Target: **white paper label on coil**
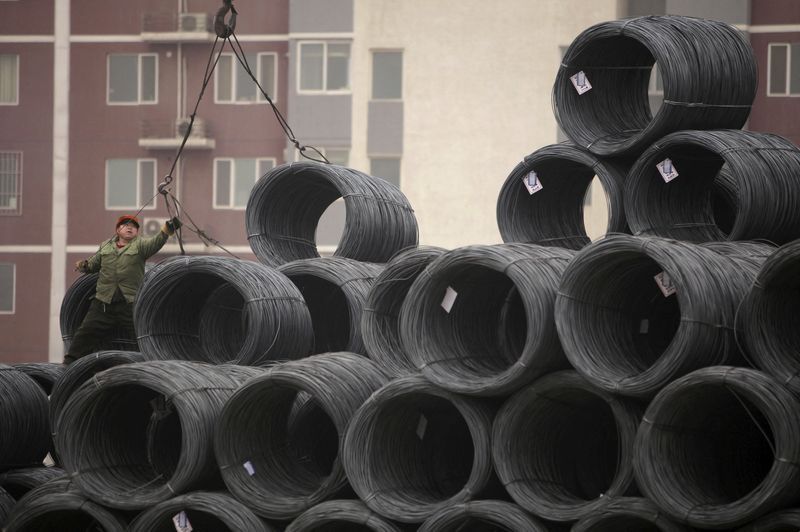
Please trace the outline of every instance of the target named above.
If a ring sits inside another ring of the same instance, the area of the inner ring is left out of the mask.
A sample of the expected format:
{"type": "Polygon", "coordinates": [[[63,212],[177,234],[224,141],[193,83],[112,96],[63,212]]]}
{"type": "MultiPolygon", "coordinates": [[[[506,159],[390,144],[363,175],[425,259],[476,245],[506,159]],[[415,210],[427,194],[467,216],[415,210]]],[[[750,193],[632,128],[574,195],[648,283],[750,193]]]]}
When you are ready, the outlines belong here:
{"type": "Polygon", "coordinates": [[[252,476],[256,473],[254,467],[250,461],[246,461],[243,465],[243,466],[250,476],[252,476]]]}
{"type": "Polygon", "coordinates": [[[448,286],[445,293],[444,297],[441,303],[441,306],[448,314],[451,310],[458,294],[455,290],[448,286]]]}
{"type": "Polygon", "coordinates": [[[49,452],[44,459],[42,464],[46,467],[51,467],[55,466],[55,462],[51,454],[49,452]]]}
{"type": "Polygon", "coordinates": [[[172,518],[176,531],[177,532],[190,532],[194,530],[188,519],[188,517],[185,511],[182,511],[176,515],[172,518]]]}
{"type": "Polygon", "coordinates": [[[668,157],[666,159],[657,164],[657,168],[665,182],[669,183],[671,181],[676,178],[679,174],[676,169],[672,162],[668,157]]]}
{"type": "Polygon", "coordinates": [[[586,76],[585,72],[581,71],[570,77],[572,83],[579,95],[581,95],[593,88],[586,76]]]}
{"type": "Polygon", "coordinates": [[[523,182],[526,188],[531,195],[543,189],[543,186],[537,175],[535,171],[531,171],[530,173],[523,177],[523,182]]]}
{"type": "Polygon", "coordinates": [[[649,330],[649,320],[647,319],[643,319],[640,321],[639,332],[641,334],[647,334],[649,330]]]}
{"type": "Polygon", "coordinates": [[[654,277],[656,283],[664,296],[667,297],[676,293],[676,288],[672,282],[672,280],[667,273],[662,271],[654,277]]]}
{"type": "Polygon", "coordinates": [[[425,416],[421,415],[417,426],[416,433],[419,439],[423,439],[425,434],[428,422],[425,416]]]}

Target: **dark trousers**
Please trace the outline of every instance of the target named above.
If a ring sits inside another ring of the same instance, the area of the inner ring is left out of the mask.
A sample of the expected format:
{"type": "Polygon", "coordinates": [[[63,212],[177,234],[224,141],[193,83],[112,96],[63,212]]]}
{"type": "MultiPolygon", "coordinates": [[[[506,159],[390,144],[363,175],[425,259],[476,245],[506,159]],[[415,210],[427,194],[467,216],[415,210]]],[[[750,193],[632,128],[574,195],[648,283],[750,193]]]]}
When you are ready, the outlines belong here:
{"type": "Polygon", "coordinates": [[[133,304],[125,301],[115,302],[109,304],[93,299],[85,317],[72,339],[68,353],[64,359],[64,363],[68,364],[86,355],[97,351],[114,338],[136,338],[133,320],[133,304]]]}

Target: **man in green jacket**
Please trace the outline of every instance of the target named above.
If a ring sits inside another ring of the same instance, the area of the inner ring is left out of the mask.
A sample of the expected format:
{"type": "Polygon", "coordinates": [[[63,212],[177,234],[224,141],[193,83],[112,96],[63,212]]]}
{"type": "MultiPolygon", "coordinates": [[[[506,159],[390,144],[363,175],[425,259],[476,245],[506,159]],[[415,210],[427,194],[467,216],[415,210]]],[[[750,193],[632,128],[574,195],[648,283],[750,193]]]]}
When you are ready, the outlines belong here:
{"type": "Polygon", "coordinates": [[[134,215],[123,215],[118,218],[116,226],[116,236],[102,244],[96,254],[87,260],[77,261],[75,270],[85,273],[99,273],[95,295],[91,302],[88,312],[74,336],[64,360],[65,365],[95,351],[119,329],[128,337],[136,338],[133,320],[133,307],[137,291],[143,279],[146,260],[160,250],[168,239],[181,224],[177,217],[167,221],[156,236],[146,238],[138,237],[139,221],[134,215]]]}

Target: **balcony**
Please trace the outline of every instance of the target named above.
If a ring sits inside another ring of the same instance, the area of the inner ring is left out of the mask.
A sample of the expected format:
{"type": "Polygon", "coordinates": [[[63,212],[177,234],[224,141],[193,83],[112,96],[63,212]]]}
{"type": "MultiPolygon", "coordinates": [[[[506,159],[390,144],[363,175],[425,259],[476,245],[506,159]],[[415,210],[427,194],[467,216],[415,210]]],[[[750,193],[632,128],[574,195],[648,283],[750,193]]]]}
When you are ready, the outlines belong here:
{"type": "MultiPolygon", "coordinates": [[[[167,120],[145,120],[141,122],[140,137],[138,143],[140,147],[152,150],[178,149],[182,141],[191,118],[187,117],[173,121],[167,120]]],[[[187,150],[209,150],[215,148],[215,140],[211,138],[209,130],[205,121],[199,118],[195,118],[191,133],[184,147],[187,150]]]]}
{"type": "Polygon", "coordinates": [[[211,16],[205,13],[154,13],[144,15],[142,22],[141,38],[146,42],[157,43],[173,43],[182,42],[186,43],[197,42],[212,42],[216,36],[212,29],[212,23],[211,16]]]}

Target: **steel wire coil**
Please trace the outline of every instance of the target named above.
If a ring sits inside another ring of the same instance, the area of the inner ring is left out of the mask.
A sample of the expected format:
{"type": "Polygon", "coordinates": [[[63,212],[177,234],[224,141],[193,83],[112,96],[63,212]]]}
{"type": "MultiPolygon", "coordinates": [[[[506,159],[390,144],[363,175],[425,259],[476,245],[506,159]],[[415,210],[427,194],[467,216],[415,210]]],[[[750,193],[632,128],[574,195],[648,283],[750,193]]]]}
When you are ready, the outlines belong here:
{"type": "Polygon", "coordinates": [[[131,523],[129,528],[129,532],[174,532],[178,530],[205,530],[217,532],[275,532],[279,530],[258,517],[246,506],[224,492],[206,492],[199,491],[180,495],[160,503],[140,513],[131,523]]]}
{"type": "Polygon", "coordinates": [[[638,397],[650,397],[670,381],[700,367],[722,364],[740,365],[744,363],[734,337],[734,322],[736,310],[770,250],[769,246],[753,243],[741,244],[739,253],[733,251],[738,244],[707,246],[656,238],[615,235],[593,243],[579,252],[564,272],[555,306],[556,324],[567,357],[575,369],[595,385],[607,391],[638,397]],[[663,280],[662,271],[670,279],[660,288],[658,277],[663,280]]]}
{"type": "Polygon", "coordinates": [[[679,131],[660,139],[643,153],[632,166],[626,182],[625,211],[633,234],[659,236],[697,242],[721,240],[749,240],[762,239],[781,244],[800,237],[800,150],[787,139],[773,134],[733,130],[679,131]],[[666,182],[658,166],[668,159],[677,176],[666,182]],[[719,204],[726,207],[729,213],[717,223],[716,216],[720,214],[719,204]],[[724,164],[725,171],[722,177],[717,177],[724,164]]]}
{"type": "Polygon", "coordinates": [[[401,310],[400,332],[404,347],[414,363],[429,380],[450,391],[475,395],[507,395],[545,373],[568,367],[557,334],[553,317],[553,305],[561,275],[575,252],[568,250],[531,244],[511,243],[489,246],[468,246],[447,252],[431,263],[412,285],[401,310]]]}
{"type": "Polygon", "coordinates": [[[197,256],[168,258],[146,275],[138,294],[134,317],[140,349],[146,358],[156,360],[178,359],[217,363],[233,363],[245,365],[258,365],[277,358],[297,358],[310,354],[313,339],[310,314],[301,294],[287,278],[276,270],[256,262],[222,257],[197,256]]]}
{"type": "Polygon", "coordinates": [[[623,206],[624,181],[631,162],[619,160],[601,159],[584,149],[568,142],[546,146],[530,154],[512,170],[501,188],[497,202],[496,215],[501,236],[504,242],[524,242],[575,249],[580,249],[592,240],[587,234],[584,219],[584,199],[596,175],[602,186],[608,211],[605,233],[629,233],[623,206]],[[535,172],[535,180],[542,189],[532,193],[526,183],[531,172],[535,172]]]}
{"type": "Polygon", "coordinates": [[[787,386],[796,393],[800,393],[800,330],[797,326],[797,297],[800,284],[800,239],[780,247],[764,262],[737,314],[737,337],[747,354],[748,359],[764,371],[772,375],[781,383],[787,386]]]}
{"type": "Polygon", "coordinates": [[[251,248],[260,261],[274,267],[295,260],[319,257],[315,239],[315,232],[320,219],[327,207],[339,198],[343,198],[346,212],[345,226],[334,255],[367,262],[387,262],[396,252],[417,244],[418,238],[417,222],[408,200],[398,188],[384,180],[346,167],[308,162],[297,162],[277,166],[257,181],[250,194],[245,213],[247,236],[251,248]]]}
{"type": "Polygon", "coordinates": [[[16,500],[7,492],[4,489],[0,488],[0,527],[4,527],[6,524],[9,515],[16,503],[16,500]]]}
{"type": "Polygon", "coordinates": [[[669,384],[649,404],[637,434],[634,450],[634,465],[637,482],[644,495],[677,521],[698,528],[729,529],[741,526],[772,510],[789,507],[800,501],[800,399],[765,373],[749,368],[715,366],[695,371],[669,384]]]}
{"type": "Polygon", "coordinates": [[[545,532],[549,530],[547,526],[530,515],[517,505],[502,500],[482,500],[459,504],[441,509],[426,520],[419,528],[417,532],[461,532],[467,530],[474,531],[545,532]]]}
{"type": "Polygon", "coordinates": [[[290,523],[285,532],[355,532],[402,532],[402,528],[373,512],[362,501],[348,500],[334,500],[321,503],[306,511],[290,523]]]}
{"type": "Polygon", "coordinates": [[[361,327],[362,313],[374,279],[383,271],[383,265],[361,262],[340,257],[328,257],[293,261],[280,267],[278,271],[286,276],[294,283],[304,299],[310,313],[314,337],[314,353],[320,353],[344,351],[366,355],[366,350],[362,337],[361,327]]]}
{"type": "Polygon", "coordinates": [[[340,460],[345,429],[354,412],[373,392],[387,381],[387,377],[379,367],[364,357],[353,353],[328,353],[274,366],[248,382],[230,398],[222,411],[216,431],[214,448],[223,478],[230,493],[262,517],[280,520],[292,519],[318,503],[342,493],[348,485],[340,460]]]}
{"type": "Polygon", "coordinates": [[[375,279],[368,294],[363,310],[361,322],[361,332],[367,355],[391,375],[400,376],[416,373],[418,370],[402,345],[399,322],[401,308],[413,283],[429,264],[447,250],[436,247],[420,247],[399,253],[386,264],[385,268],[375,279]]]}
{"type": "Polygon", "coordinates": [[[55,382],[59,379],[66,369],[65,365],[58,363],[19,363],[11,365],[13,368],[24,373],[37,382],[47,396],[50,396],[55,382]]]}
{"type": "Polygon", "coordinates": [[[492,453],[496,472],[514,501],[527,511],[550,521],[565,522],[574,521],[601,510],[612,498],[628,494],[635,490],[632,461],[633,443],[643,408],[638,403],[596,388],[574,371],[560,371],[545,376],[519,391],[505,402],[495,417],[492,436],[492,453]]]}
{"type": "Polygon", "coordinates": [[[48,399],[41,387],[31,377],[9,365],[0,364],[0,428],[0,472],[19,468],[41,466],[51,446],[49,427],[48,399]]]}
{"type": "Polygon", "coordinates": [[[737,532],[792,532],[800,530],[800,508],[794,508],[777,511],[759,518],[747,525],[737,530],[737,532]]]}
{"type": "Polygon", "coordinates": [[[220,487],[219,472],[214,458],[212,438],[218,416],[225,402],[245,380],[261,373],[261,369],[238,366],[217,366],[181,361],[148,361],[117,366],[95,375],[74,392],[61,412],[55,437],[62,464],[74,479],[75,485],[94,500],[111,507],[128,510],[143,509],[185,492],[197,489],[214,489],[220,487]]]}
{"type": "Polygon", "coordinates": [[[617,532],[621,530],[641,532],[689,532],[689,529],[668,519],[658,507],[647,499],[635,497],[621,497],[609,501],[604,507],[586,516],[573,525],[572,532],[617,532]]]}
{"type": "Polygon", "coordinates": [[[56,467],[32,467],[11,470],[4,473],[0,474],[0,487],[4,490],[16,500],[18,500],[31,490],[53,480],[61,478],[66,478],[66,473],[63,469],[56,467]]]}
{"type": "Polygon", "coordinates": [[[127,531],[127,518],[120,512],[109,509],[88,498],[68,480],[55,480],[46,483],[30,491],[16,505],[9,516],[4,532],[54,532],[87,530],[85,531],[122,532],[127,531]]]}
{"type": "Polygon", "coordinates": [[[438,511],[483,495],[490,495],[496,483],[491,460],[490,437],[494,407],[486,401],[455,394],[434,385],[419,374],[395,379],[374,393],[355,414],[348,427],[342,454],[342,461],[351,485],[359,497],[369,508],[383,516],[404,523],[420,523],[438,511]]]}
{"type": "Polygon", "coordinates": [[[557,122],[573,142],[599,155],[636,155],[658,139],[674,131],[696,129],[740,128],[746,123],[756,93],[757,81],[756,60],[750,44],[735,27],[722,22],[681,16],[646,16],[596,24],[579,34],[565,52],[553,88],[553,107],[557,122]],[[663,80],[663,103],[654,116],[650,109],[648,89],[654,62],[663,80]],[[576,86],[592,87],[580,95],[576,86]]]}

